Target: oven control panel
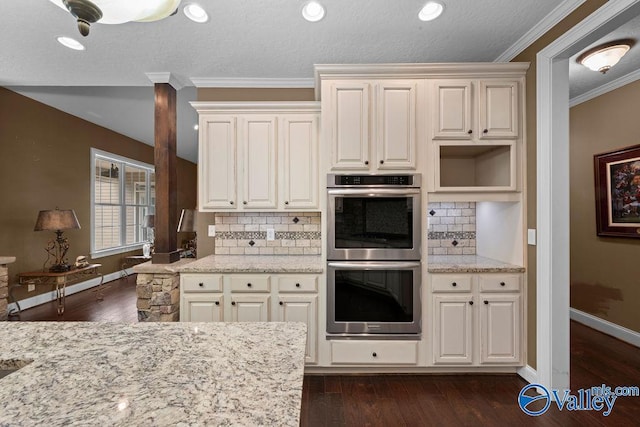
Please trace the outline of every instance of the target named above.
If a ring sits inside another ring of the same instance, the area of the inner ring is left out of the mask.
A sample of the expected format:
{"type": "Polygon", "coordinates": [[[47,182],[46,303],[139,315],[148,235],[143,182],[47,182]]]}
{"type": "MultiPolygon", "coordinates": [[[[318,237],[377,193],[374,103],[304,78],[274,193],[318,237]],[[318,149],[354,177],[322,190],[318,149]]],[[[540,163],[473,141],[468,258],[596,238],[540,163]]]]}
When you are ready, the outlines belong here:
{"type": "Polygon", "coordinates": [[[328,187],[332,188],[339,187],[355,186],[360,187],[420,187],[420,174],[390,175],[348,175],[328,174],[328,187]]]}

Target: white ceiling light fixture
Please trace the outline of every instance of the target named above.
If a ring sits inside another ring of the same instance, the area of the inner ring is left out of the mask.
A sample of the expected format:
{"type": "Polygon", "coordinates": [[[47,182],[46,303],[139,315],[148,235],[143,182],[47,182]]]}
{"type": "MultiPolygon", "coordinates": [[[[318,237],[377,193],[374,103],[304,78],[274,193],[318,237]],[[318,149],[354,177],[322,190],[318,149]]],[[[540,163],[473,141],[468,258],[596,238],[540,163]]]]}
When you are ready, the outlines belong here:
{"type": "Polygon", "coordinates": [[[183,13],[191,20],[197,23],[204,23],[208,21],[209,17],[207,13],[204,8],[197,4],[193,3],[190,3],[184,6],[183,13]]]}
{"type": "Polygon", "coordinates": [[[635,42],[633,39],[625,39],[612,42],[592,48],[582,54],[577,58],[577,62],[594,71],[598,71],[604,74],[611,69],[614,65],[618,63],[623,56],[628,52],[635,42]]]}
{"type": "Polygon", "coordinates": [[[317,22],[323,19],[325,15],[325,10],[323,6],[319,2],[315,1],[309,1],[303,6],[302,10],[302,14],[305,19],[310,22],[317,22]]]}
{"type": "Polygon", "coordinates": [[[64,46],[71,49],[80,51],[85,50],[85,47],[81,43],[74,39],[69,37],[63,36],[57,37],[57,41],[64,46]]]}
{"type": "Polygon", "coordinates": [[[439,17],[443,13],[444,7],[441,3],[433,1],[428,1],[423,7],[418,14],[419,19],[422,21],[430,21],[435,19],[439,17]]]}
{"type": "Polygon", "coordinates": [[[120,24],[128,22],[151,22],[163,19],[175,13],[179,5],[181,0],[91,0],[49,0],[53,3],[67,11],[77,19],[78,29],[83,36],[89,35],[90,25],[94,23],[109,24],[120,24]]]}

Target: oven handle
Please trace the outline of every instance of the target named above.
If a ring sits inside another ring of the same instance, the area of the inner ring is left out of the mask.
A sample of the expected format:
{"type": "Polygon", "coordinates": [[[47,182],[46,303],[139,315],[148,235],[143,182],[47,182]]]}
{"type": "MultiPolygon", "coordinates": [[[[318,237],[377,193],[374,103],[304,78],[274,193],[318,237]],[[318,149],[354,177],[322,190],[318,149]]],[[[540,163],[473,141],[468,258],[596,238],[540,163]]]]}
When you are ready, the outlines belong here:
{"type": "Polygon", "coordinates": [[[417,188],[393,189],[389,188],[371,188],[367,189],[328,189],[328,195],[363,195],[375,197],[377,196],[394,195],[409,195],[420,194],[421,190],[417,188]]]}
{"type": "Polygon", "coordinates": [[[418,261],[386,261],[382,262],[374,261],[365,261],[349,262],[339,261],[337,262],[331,261],[327,263],[329,267],[344,269],[383,269],[387,270],[392,269],[403,269],[420,267],[421,263],[418,261]]]}

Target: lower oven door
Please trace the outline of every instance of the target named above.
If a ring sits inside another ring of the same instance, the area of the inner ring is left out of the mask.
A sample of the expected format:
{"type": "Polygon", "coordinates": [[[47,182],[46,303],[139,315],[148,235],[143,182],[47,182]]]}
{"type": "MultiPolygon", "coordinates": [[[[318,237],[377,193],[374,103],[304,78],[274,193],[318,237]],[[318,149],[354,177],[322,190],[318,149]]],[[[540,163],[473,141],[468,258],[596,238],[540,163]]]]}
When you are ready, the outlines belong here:
{"type": "Polygon", "coordinates": [[[391,335],[396,334],[419,335],[421,331],[421,273],[420,262],[416,261],[408,262],[336,261],[328,263],[328,290],[327,331],[328,335],[346,336],[391,335]]]}

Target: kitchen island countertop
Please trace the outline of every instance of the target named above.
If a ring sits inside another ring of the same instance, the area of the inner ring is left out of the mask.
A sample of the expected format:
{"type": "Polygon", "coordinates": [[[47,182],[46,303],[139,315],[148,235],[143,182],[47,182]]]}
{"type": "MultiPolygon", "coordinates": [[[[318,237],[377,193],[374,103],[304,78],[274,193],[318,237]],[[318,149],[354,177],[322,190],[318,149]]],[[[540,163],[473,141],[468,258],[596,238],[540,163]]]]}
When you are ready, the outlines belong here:
{"type": "Polygon", "coordinates": [[[301,323],[152,323],[126,324],[87,322],[2,322],[0,326],[0,370],[20,369],[0,379],[0,426],[42,425],[94,426],[166,425],[298,425],[300,416],[306,335],[306,326],[301,323]]]}

